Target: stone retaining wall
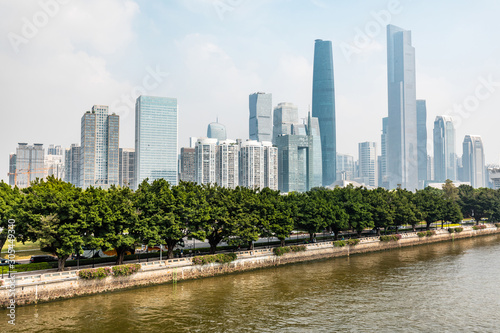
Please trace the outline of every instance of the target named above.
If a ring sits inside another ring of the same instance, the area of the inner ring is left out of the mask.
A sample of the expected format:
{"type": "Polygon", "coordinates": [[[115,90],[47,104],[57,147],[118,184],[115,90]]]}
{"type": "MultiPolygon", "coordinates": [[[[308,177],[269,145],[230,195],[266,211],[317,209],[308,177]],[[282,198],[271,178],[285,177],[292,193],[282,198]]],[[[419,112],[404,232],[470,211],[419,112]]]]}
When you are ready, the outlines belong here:
{"type": "MultiPolygon", "coordinates": [[[[419,238],[416,233],[407,234],[400,241],[381,242],[378,237],[363,239],[357,246],[333,247],[332,242],[308,244],[305,252],[289,253],[279,257],[273,254],[271,249],[239,252],[237,260],[229,264],[212,264],[201,266],[193,265],[190,258],[175,259],[142,263],[140,271],[128,277],[115,277],[111,276],[101,280],[87,280],[79,278],[77,271],[16,276],[16,306],[30,304],[124,289],[157,284],[169,283],[189,279],[195,279],[218,275],[299,262],[358,254],[411,246],[500,233],[500,229],[491,226],[486,229],[476,231],[467,226],[463,232],[451,234],[446,230],[438,230],[435,236],[419,238]]],[[[9,303],[9,281],[6,277],[4,281],[4,286],[0,288],[0,307],[6,307],[9,303]]]]}

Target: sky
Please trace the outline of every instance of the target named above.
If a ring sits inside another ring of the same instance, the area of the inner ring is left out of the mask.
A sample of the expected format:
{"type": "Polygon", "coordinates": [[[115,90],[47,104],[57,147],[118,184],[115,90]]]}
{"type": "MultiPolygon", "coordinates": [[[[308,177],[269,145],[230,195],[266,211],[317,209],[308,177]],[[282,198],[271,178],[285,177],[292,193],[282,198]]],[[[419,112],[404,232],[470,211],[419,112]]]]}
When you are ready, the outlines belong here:
{"type": "Polygon", "coordinates": [[[216,120],[227,126],[228,138],[248,138],[248,95],[259,91],[273,94],[273,104],[290,101],[299,107],[299,116],[305,118],[312,101],[312,76],[314,41],[320,39],[333,41],[337,129],[337,152],[358,156],[358,142],[373,141],[379,144],[383,117],[387,116],[387,78],[386,25],[393,24],[412,31],[413,44],[416,50],[417,99],[427,99],[429,152],[432,156],[432,128],[436,115],[451,115],[455,118],[457,154],[461,155],[463,138],[467,134],[482,136],[485,148],[486,162],[498,164],[500,157],[499,107],[500,103],[500,2],[496,0],[440,0],[365,0],[351,1],[329,0],[75,0],[0,0],[0,160],[0,179],[7,181],[9,153],[15,152],[18,142],[53,144],[68,147],[73,143],[80,143],[80,124],[82,115],[94,105],[109,105],[110,111],[120,115],[120,148],[134,148],[134,101],[140,94],[178,98],[179,108],[179,147],[189,146],[189,137],[206,136],[207,125],[216,120]]]}

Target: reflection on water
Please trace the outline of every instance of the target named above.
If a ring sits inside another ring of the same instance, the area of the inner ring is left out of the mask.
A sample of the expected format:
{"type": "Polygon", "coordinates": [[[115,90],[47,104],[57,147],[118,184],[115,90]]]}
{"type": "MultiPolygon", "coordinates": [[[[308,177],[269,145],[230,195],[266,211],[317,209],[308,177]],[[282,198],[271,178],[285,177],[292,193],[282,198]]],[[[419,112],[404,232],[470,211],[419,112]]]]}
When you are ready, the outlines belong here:
{"type": "Polygon", "coordinates": [[[224,332],[493,332],[500,331],[500,287],[497,280],[500,275],[500,236],[484,237],[363,255],[306,263],[225,276],[105,294],[25,307],[17,309],[17,324],[14,330],[7,326],[5,311],[0,312],[5,322],[0,325],[0,329],[17,332],[224,332]]]}

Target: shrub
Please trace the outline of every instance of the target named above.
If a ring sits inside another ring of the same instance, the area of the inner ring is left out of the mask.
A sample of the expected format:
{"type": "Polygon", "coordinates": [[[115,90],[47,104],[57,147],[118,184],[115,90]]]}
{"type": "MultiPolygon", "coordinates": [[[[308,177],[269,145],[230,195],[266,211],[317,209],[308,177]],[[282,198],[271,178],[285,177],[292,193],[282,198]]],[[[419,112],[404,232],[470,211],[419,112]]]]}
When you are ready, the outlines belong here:
{"type": "Polygon", "coordinates": [[[290,246],[290,248],[292,252],[303,252],[307,250],[307,247],[304,245],[294,245],[290,246]]]}
{"type": "Polygon", "coordinates": [[[342,240],[337,241],[333,242],[334,247],[342,247],[346,246],[346,242],[342,240]]]}
{"type": "Polygon", "coordinates": [[[500,223],[495,223],[495,226],[498,228],[500,228],[500,223]]]}
{"type": "Polygon", "coordinates": [[[137,272],[141,268],[141,264],[127,264],[125,265],[121,265],[112,267],[112,271],[114,276],[129,276],[137,272]]]}
{"type": "Polygon", "coordinates": [[[430,230],[426,231],[426,236],[429,237],[430,237],[436,234],[436,231],[434,230],[430,230]]]}
{"type": "Polygon", "coordinates": [[[354,246],[360,243],[360,240],[358,239],[348,239],[347,242],[348,245],[353,246],[354,246]]]}
{"type": "Polygon", "coordinates": [[[474,229],[472,230],[477,230],[486,229],[486,225],[476,225],[472,227],[474,229]]]}
{"type": "Polygon", "coordinates": [[[380,236],[380,241],[384,242],[397,241],[401,239],[403,237],[399,234],[395,235],[384,235],[380,236]]]}
{"type": "Polygon", "coordinates": [[[448,228],[448,232],[450,233],[454,233],[455,231],[455,229],[453,228],[448,228]]]}
{"type": "Polygon", "coordinates": [[[80,278],[89,280],[92,279],[102,279],[112,275],[112,269],[109,267],[99,267],[101,268],[86,269],[80,270],[78,274],[80,278]]]}
{"type": "Polygon", "coordinates": [[[463,231],[463,228],[462,227],[458,227],[453,230],[457,233],[459,233],[463,231]]]}
{"type": "Polygon", "coordinates": [[[273,249],[273,253],[277,256],[281,256],[292,251],[290,247],[277,247],[273,249]]]}
{"type": "Polygon", "coordinates": [[[420,237],[421,238],[426,236],[426,232],[417,232],[418,237],[420,237]]]}
{"type": "Polygon", "coordinates": [[[214,263],[218,263],[223,264],[231,262],[237,259],[237,255],[234,253],[223,253],[221,254],[213,255],[197,256],[192,259],[193,264],[198,265],[204,265],[214,263]]]}

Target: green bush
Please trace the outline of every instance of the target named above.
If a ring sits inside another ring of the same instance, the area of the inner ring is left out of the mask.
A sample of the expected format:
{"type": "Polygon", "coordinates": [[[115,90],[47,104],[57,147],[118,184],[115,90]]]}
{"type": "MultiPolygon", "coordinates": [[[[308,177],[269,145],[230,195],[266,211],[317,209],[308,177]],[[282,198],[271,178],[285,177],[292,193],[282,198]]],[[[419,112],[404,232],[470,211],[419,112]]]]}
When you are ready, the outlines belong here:
{"type": "Polygon", "coordinates": [[[360,240],[358,239],[348,239],[347,242],[348,245],[353,246],[354,246],[360,243],[360,240]]]}
{"type": "Polygon", "coordinates": [[[237,255],[234,253],[222,253],[222,254],[199,256],[193,257],[192,260],[193,264],[198,265],[204,265],[212,263],[217,263],[224,264],[229,263],[237,259],[237,255]]]}
{"type": "Polygon", "coordinates": [[[426,236],[426,232],[417,232],[418,237],[420,237],[421,238],[426,236]]]}
{"type": "Polygon", "coordinates": [[[304,245],[294,245],[290,246],[290,248],[292,252],[303,252],[307,250],[307,247],[304,245]]]}
{"type": "Polygon", "coordinates": [[[334,247],[342,247],[346,246],[346,242],[342,240],[337,241],[333,242],[334,247]]]}
{"type": "Polygon", "coordinates": [[[461,232],[464,230],[462,227],[458,227],[454,229],[456,233],[460,233],[461,232]]]}
{"type": "Polygon", "coordinates": [[[472,227],[474,229],[472,230],[477,230],[486,229],[486,225],[476,225],[472,227]]]}
{"type": "Polygon", "coordinates": [[[292,251],[290,247],[275,247],[277,248],[273,248],[273,251],[274,255],[279,256],[281,256],[292,251]]]}
{"type": "Polygon", "coordinates": [[[102,279],[112,275],[112,269],[109,267],[102,267],[98,268],[84,269],[78,272],[80,278],[89,280],[92,279],[102,279]]]}
{"type": "Polygon", "coordinates": [[[113,265],[112,270],[114,276],[129,276],[137,272],[141,268],[141,264],[127,264],[125,265],[114,266],[113,265]]]}
{"type": "Polygon", "coordinates": [[[455,233],[455,229],[453,228],[448,228],[448,232],[451,233],[455,233]]]}
{"type": "Polygon", "coordinates": [[[397,241],[401,239],[402,237],[402,235],[398,234],[394,235],[384,235],[380,236],[380,241],[384,242],[397,241]]]}
{"type": "Polygon", "coordinates": [[[436,231],[434,230],[430,230],[426,231],[426,236],[429,237],[430,237],[436,234],[436,231]]]}

